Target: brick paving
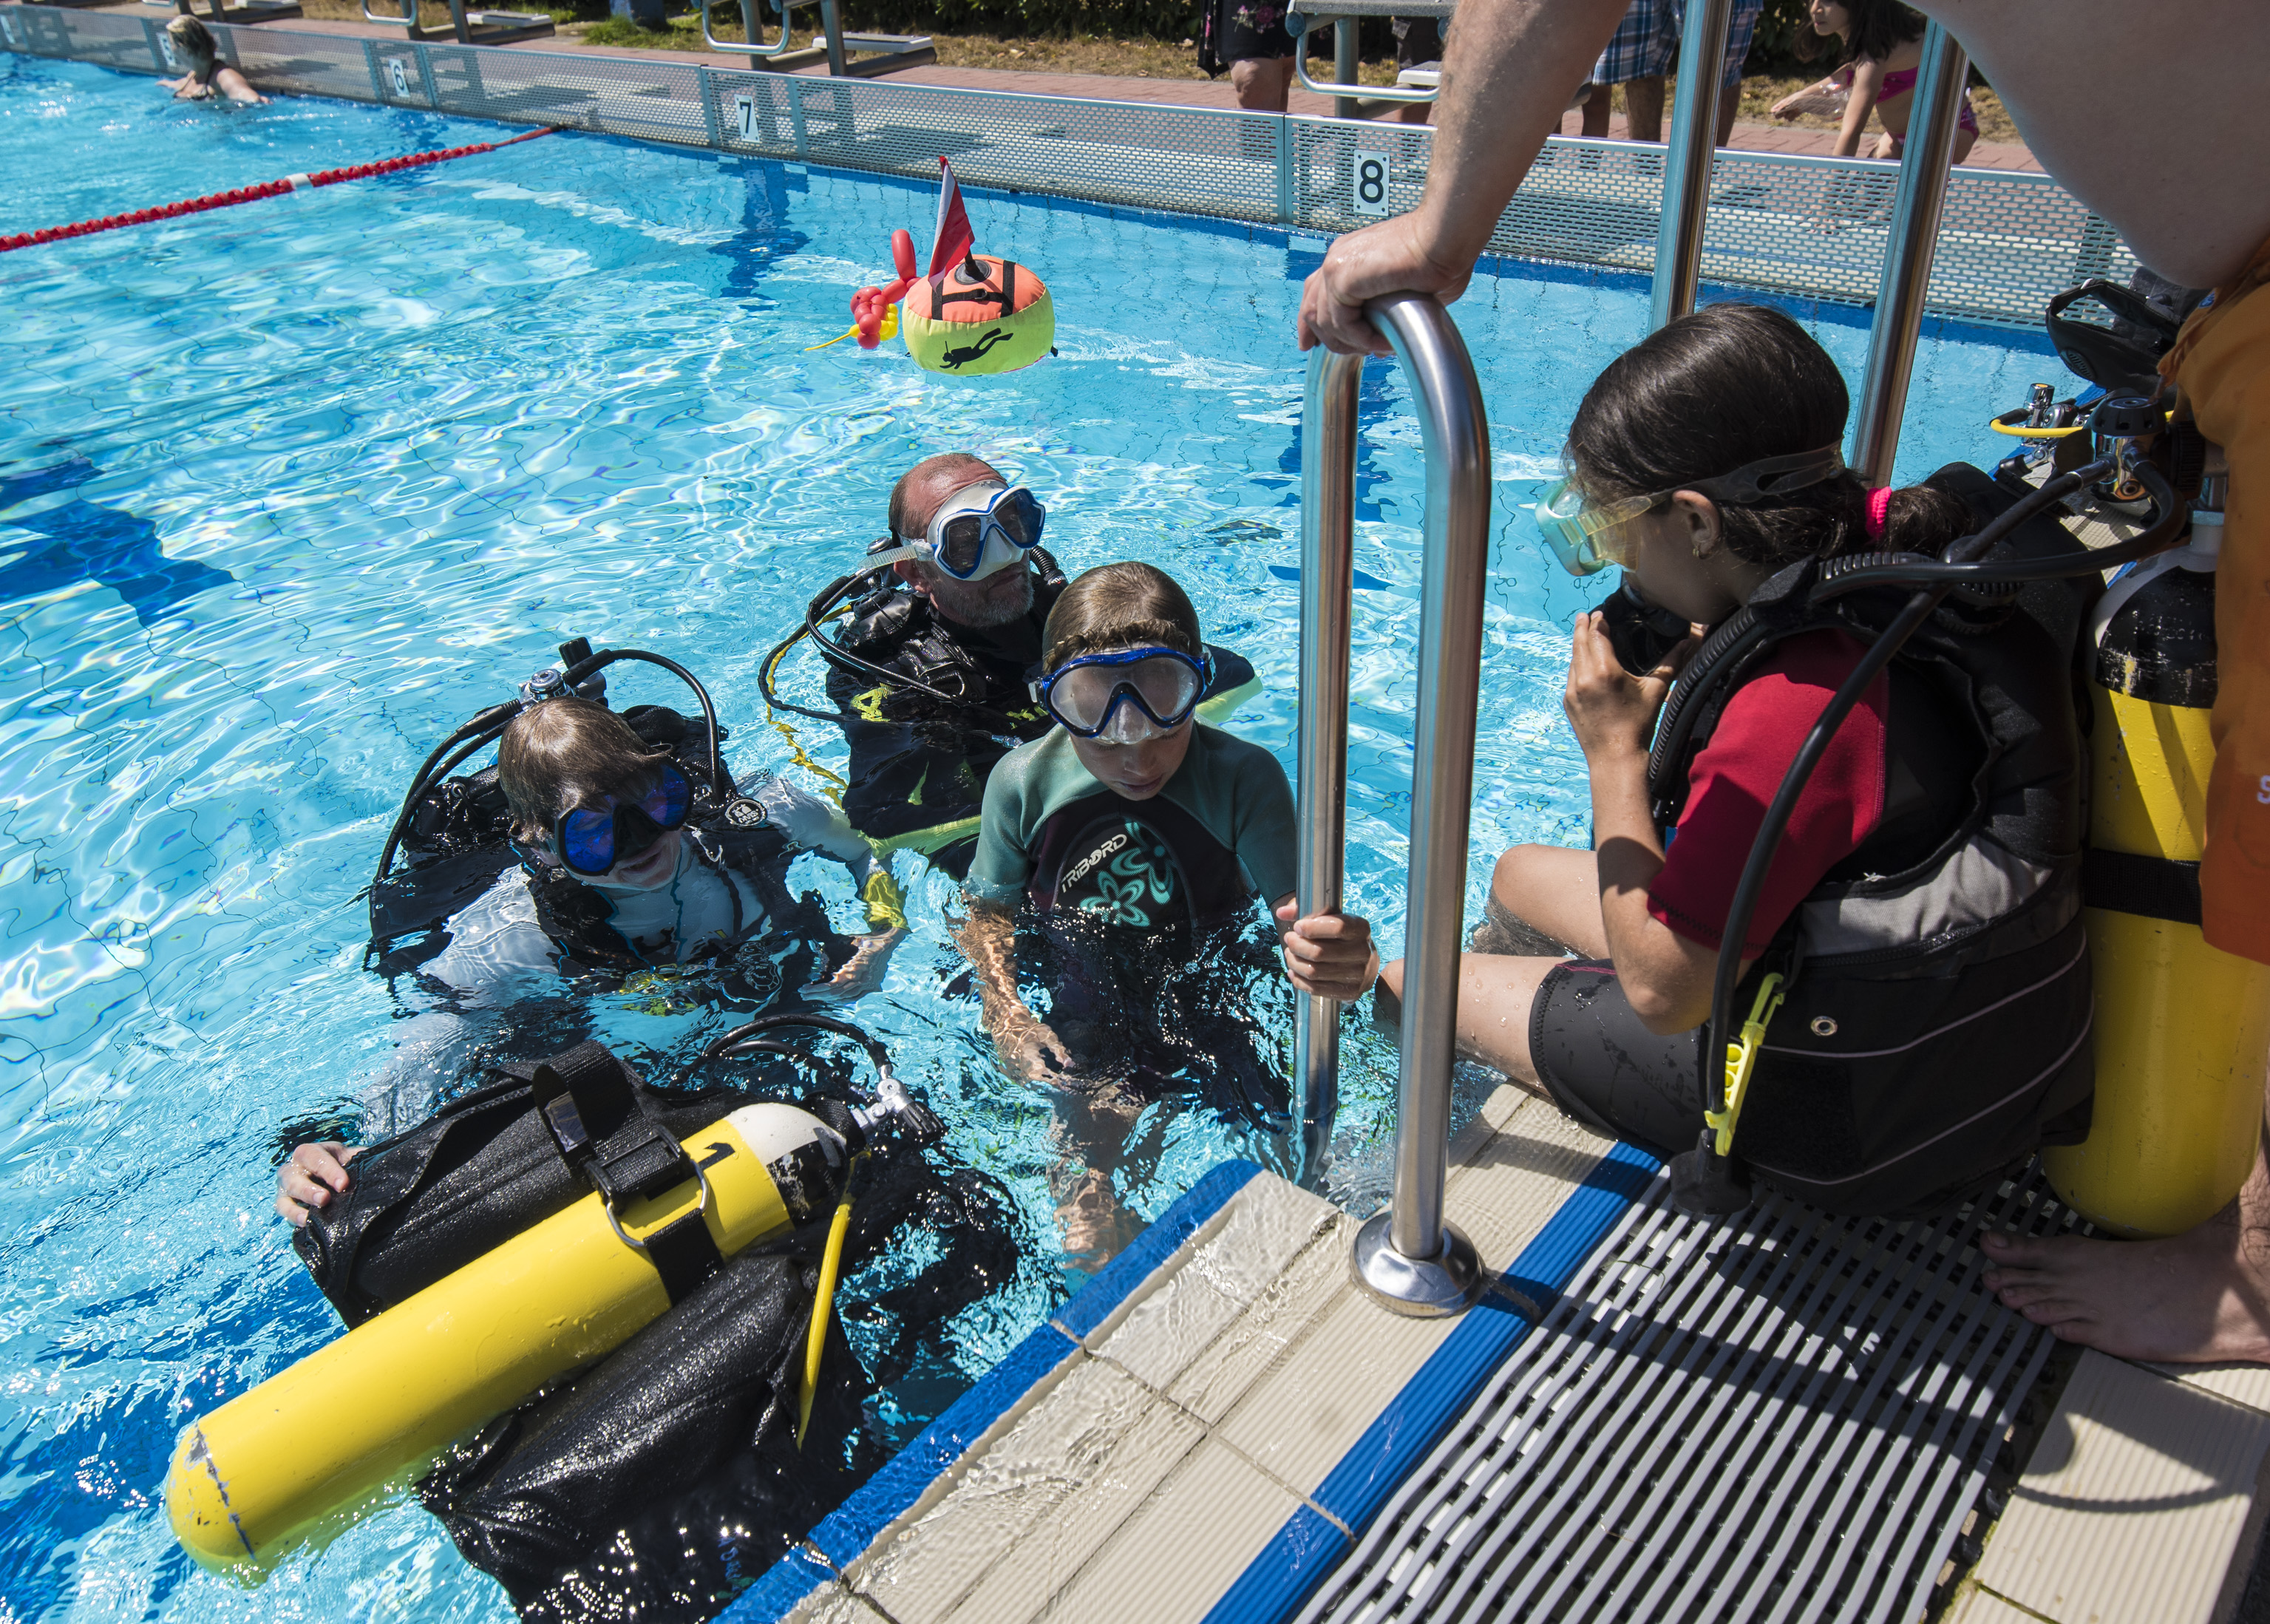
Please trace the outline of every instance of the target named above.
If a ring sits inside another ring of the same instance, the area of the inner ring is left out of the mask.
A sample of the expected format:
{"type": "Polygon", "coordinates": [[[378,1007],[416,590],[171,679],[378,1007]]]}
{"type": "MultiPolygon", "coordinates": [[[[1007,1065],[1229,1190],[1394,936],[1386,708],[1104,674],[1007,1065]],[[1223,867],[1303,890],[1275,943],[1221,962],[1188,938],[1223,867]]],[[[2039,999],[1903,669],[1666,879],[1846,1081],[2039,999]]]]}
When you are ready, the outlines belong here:
{"type": "MultiPolygon", "coordinates": [[[[1229,80],[1177,79],[951,67],[930,64],[888,75],[890,82],[1176,106],[1235,109],[1236,99],[1229,80]]],[[[747,56],[710,52],[649,51],[586,44],[570,33],[516,42],[502,48],[578,54],[632,60],[655,57],[722,68],[747,68],[747,56]]],[[[1728,146],[1736,150],[1828,156],[1834,145],[1834,131],[1793,126],[1737,122],[1728,146]]],[[[2024,145],[1981,143],[1966,159],[1966,167],[2040,172],[2041,167],[2024,145]]],[[[355,21],[308,19],[279,23],[277,27],[342,35],[400,38],[401,30],[355,21]]],[[[1299,115],[1326,116],[1332,112],[1332,100],[1294,86],[1287,110],[1299,115]]],[[[1626,119],[1621,113],[1611,117],[1609,139],[1628,139],[1626,119]]],[[[1580,134],[1580,117],[1572,111],[1562,117],[1561,134],[1580,134]]],[[[140,0],[97,8],[139,15],[145,12],[140,0]]],[[[446,19],[446,4],[426,0],[435,19],[446,19]]],[[[824,66],[801,70],[805,76],[824,77],[824,66]]]]}

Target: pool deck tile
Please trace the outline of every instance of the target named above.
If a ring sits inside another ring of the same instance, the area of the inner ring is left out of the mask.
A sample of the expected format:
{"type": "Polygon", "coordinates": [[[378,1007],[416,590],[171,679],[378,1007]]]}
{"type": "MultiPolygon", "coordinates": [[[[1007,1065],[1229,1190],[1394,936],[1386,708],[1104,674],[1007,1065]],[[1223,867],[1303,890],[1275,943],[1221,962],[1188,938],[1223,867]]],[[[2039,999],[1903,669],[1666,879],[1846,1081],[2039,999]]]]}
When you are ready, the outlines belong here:
{"type": "MultiPolygon", "coordinates": [[[[832,1539],[820,1546],[842,1579],[801,1598],[799,1618],[853,1594],[899,1624],[1013,1624],[1039,1618],[1196,1620],[1221,1605],[1235,1609],[1257,1556],[1274,1550],[1260,1577],[1280,1587],[1339,1558],[1352,1532],[1315,1494],[1464,1320],[1413,1320],[1386,1312],[1353,1285],[1348,1259],[1356,1224],[1320,1198],[1247,1167],[1216,1170],[1228,1193],[1171,1216],[1099,1282],[1093,1304],[1075,1297],[1052,1324],[1066,1358],[1024,1375],[1033,1386],[981,1435],[964,1439],[958,1457],[928,1465],[934,1477],[857,1552],[832,1539]]],[[[1517,1089],[1494,1093],[1458,1145],[1465,1158],[1449,1184],[1450,1212],[1502,1270],[1545,1226],[1609,1146],[1517,1089]]]]}
{"type": "Polygon", "coordinates": [[[2243,1553],[2266,1455],[2270,1455],[2270,1416],[2180,1380],[2092,1352],[2083,1354],[1972,1576],[1976,1586],[2055,1624],[2208,1624],[2225,1615],[2229,1576],[2244,1580],[2243,1553]]]}
{"type": "Polygon", "coordinates": [[[892,1620],[864,1600],[836,1586],[810,1596],[792,1612],[784,1615],[783,1624],[892,1624],[892,1620]]]}
{"type": "Polygon", "coordinates": [[[2145,1367],[2163,1376],[2270,1415],[2270,1367],[2233,1364],[2192,1365],[2152,1365],[2145,1367]]]}
{"type": "MultiPolygon", "coordinates": [[[[953,1624],[1015,1624],[1021,1619],[1063,1620],[1066,1624],[1154,1624],[1203,1619],[1286,1524],[1306,1509],[1300,1500],[1218,1437],[1209,1437],[1186,1457],[1069,1583],[1032,1612],[985,1613],[964,1611],[953,1624]]],[[[1340,1531],[1317,1518],[1325,1543],[1318,1558],[1334,1558],[1344,1546],[1340,1531]]]]}
{"type": "Polygon", "coordinates": [[[1943,1624],[2041,1624],[2037,1617],[1984,1590],[1972,1589],[1961,1595],[1944,1616],[1943,1624]]]}
{"type": "Polygon", "coordinates": [[[1052,1594],[1204,1436],[1203,1424],[1156,1398],[1111,1362],[1081,1358],[1051,1391],[1002,1436],[957,1471],[947,1492],[846,1569],[849,1583],[901,1624],[938,1624],[953,1616],[1007,1620],[1031,1616],[1031,1603],[1052,1594]]]}

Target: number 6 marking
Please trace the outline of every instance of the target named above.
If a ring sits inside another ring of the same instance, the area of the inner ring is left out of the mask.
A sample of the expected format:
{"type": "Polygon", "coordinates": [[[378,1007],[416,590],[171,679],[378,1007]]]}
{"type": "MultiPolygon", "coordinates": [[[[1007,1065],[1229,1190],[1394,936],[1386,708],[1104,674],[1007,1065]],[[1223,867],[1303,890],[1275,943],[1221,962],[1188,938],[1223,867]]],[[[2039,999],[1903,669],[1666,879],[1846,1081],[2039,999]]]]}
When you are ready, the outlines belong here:
{"type": "Polygon", "coordinates": [[[1360,150],[1354,154],[1352,174],[1352,211],[1360,215],[1384,216],[1390,212],[1388,196],[1389,164],[1387,154],[1379,151],[1360,150]]]}
{"type": "Polygon", "coordinates": [[[388,66],[390,81],[397,95],[406,96],[409,93],[408,77],[403,61],[398,57],[388,57],[388,66]]]}

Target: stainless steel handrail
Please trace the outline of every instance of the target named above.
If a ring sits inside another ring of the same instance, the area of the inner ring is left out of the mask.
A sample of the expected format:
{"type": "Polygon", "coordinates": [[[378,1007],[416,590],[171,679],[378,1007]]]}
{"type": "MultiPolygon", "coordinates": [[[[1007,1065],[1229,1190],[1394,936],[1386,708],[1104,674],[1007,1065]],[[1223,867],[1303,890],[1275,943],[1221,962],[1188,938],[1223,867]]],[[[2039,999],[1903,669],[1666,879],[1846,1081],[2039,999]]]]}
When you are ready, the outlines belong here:
{"type": "MultiPolygon", "coordinates": [[[[1393,1197],[1390,1207],[1361,1227],[1354,1250],[1356,1278],[1372,1295],[1399,1314],[1435,1316],[1458,1313],[1479,1298],[1485,1279],[1473,1243],[1443,1217],[1449,1133],[1491,494],[1487,429],[1478,382],[1464,341],[1443,308],[1431,297],[1403,293],[1369,300],[1366,316],[1389,340],[1408,378],[1421,429],[1428,476],[1393,1197]]],[[[1303,914],[1340,900],[1356,416],[1361,358],[1317,351],[1310,360],[1304,424],[1299,903],[1303,914]]],[[[1336,1003],[1303,997],[1295,1043],[1304,1153],[1320,1155],[1331,1128],[1316,1109],[1336,1091],[1336,1003]]]]}
{"type": "Polygon", "coordinates": [[[1287,9],[1283,20],[1294,40],[1295,75],[1301,85],[1310,92],[1335,97],[1335,117],[1359,116],[1355,102],[1431,103],[1438,99],[1438,88],[1395,85],[1366,85],[1358,82],[1356,31],[1361,16],[1384,15],[1428,18],[1447,24],[1456,7],[1450,0],[1406,0],[1392,5],[1383,0],[1340,0],[1320,11],[1305,8],[1296,2],[1287,9]],[[1320,85],[1307,70],[1307,32],[1320,23],[1336,26],[1335,83],[1320,85]]]}
{"type": "Polygon", "coordinates": [[[1849,463],[1872,489],[1891,485],[1906,395],[1919,335],[1969,64],[1966,52],[1947,31],[1934,22],[1926,28],[1872,326],[1869,349],[1858,396],[1849,463]]]}
{"type": "Polygon", "coordinates": [[[705,44],[713,50],[749,56],[753,69],[763,59],[779,56],[789,49],[792,34],[790,5],[776,5],[781,16],[782,33],[778,40],[769,44],[760,44],[754,12],[766,0],[738,0],[745,32],[744,41],[719,41],[713,33],[710,23],[710,10],[713,0],[701,0],[701,29],[705,44]]]}
{"type": "Polygon", "coordinates": [[[1688,0],[1683,26],[1652,281],[1650,330],[1657,330],[1695,308],[1710,181],[1715,159],[1718,103],[1733,0],[1688,0]]]}

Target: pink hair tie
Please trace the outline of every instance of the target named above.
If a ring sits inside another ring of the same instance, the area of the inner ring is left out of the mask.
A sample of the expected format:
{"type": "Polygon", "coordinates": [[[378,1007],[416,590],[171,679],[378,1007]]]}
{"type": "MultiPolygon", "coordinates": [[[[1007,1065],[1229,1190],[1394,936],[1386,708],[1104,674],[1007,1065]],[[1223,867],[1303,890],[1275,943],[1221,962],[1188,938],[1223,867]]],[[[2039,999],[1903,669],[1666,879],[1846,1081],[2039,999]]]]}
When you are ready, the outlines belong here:
{"type": "Polygon", "coordinates": [[[1882,537],[1887,525],[1889,506],[1893,493],[1889,486],[1876,489],[1869,493],[1867,508],[1866,533],[1872,539],[1882,537]]]}

